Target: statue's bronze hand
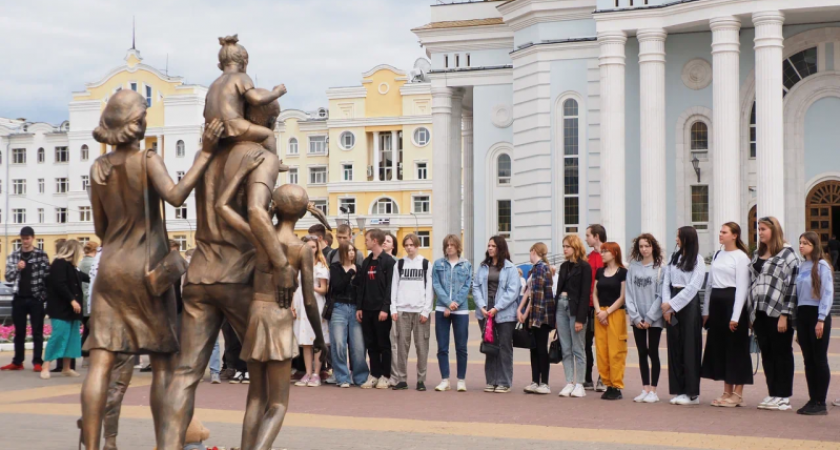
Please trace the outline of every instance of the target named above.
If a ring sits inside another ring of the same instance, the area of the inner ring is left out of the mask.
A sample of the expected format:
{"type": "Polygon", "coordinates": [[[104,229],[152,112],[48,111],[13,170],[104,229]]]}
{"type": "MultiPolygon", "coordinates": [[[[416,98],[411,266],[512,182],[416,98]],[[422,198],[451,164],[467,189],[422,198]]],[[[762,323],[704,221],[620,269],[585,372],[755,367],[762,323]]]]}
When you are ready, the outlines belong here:
{"type": "Polygon", "coordinates": [[[273,277],[275,284],[275,288],[278,293],[278,297],[281,307],[285,308],[289,308],[291,305],[295,290],[297,289],[297,271],[289,265],[273,269],[273,277]]]}
{"type": "Polygon", "coordinates": [[[324,341],[323,336],[315,340],[313,344],[314,350],[318,355],[322,364],[326,364],[327,352],[327,346],[324,341]]]}
{"type": "Polygon", "coordinates": [[[210,153],[215,149],[224,129],[223,123],[218,119],[213,119],[210,123],[205,126],[205,128],[202,139],[202,151],[210,153]]]}

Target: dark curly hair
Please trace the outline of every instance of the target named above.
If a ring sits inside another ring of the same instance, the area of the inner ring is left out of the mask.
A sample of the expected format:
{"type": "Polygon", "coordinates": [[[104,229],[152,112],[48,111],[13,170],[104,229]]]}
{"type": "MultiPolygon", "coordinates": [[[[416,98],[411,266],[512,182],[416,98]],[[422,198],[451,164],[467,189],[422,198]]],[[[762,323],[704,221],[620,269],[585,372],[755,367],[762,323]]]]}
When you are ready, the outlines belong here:
{"type": "Polygon", "coordinates": [[[661,248],[658,242],[652,234],[648,233],[643,233],[634,239],[630,257],[632,260],[639,261],[644,260],[639,248],[641,239],[647,241],[653,250],[652,253],[654,267],[658,267],[661,266],[663,260],[663,256],[661,248]]]}

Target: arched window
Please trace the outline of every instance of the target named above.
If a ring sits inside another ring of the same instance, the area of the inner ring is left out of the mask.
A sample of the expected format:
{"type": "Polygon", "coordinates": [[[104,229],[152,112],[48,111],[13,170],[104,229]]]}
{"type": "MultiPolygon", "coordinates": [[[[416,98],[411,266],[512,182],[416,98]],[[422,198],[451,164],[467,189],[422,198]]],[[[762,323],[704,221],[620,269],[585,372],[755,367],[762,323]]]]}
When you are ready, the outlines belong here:
{"type": "Polygon", "coordinates": [[[563,104],[563,138],[564,164],[564,222],[567,232],[577,231],[577,227],[580,221],[579,176],[579,105],[575,99],[566,99],[563,104]]]}
{"type": "Polygon", "coordinates": [[[398,214],[398,209],[396,203],[392,199],[388,198],[382,198],[373,205],[371,213],[383,215],[388,214],[398,214]]]}
{"type": "Polygon", "coordinates": [[[291,138],[289,141],[288,150],[288,154],[292,155],[296,155],[299,153],[298,144],[298,140],[295,138],[291,138]]]}
{"type": "Polygon", "coordinates": [[[88,145],[84,144],[86,145],[82,145],[81,150],[81,160],[86,162],[89,158],[89,149],[88,145]]]}
{"type": "Polygon", "coordinates": [[[511,182],[511,159],[509,155],[505,153],[499,155],[497,162],[497,183],[500,185],[509,185],[511,182]]]}
{"type": "Polygon", "coordinates": [[[176,144],[176,156],[179,157],[184,157],[185,155],[185,144],[183,140],[178,140],[176,144]]]}
{"type": "Polygon", "coordinates": [[[45,161],[45,151],[43,148],[39,148],[37,151],[37,162],[40,163],[44,163],[45,161]]]}
{"type": "Polygon", "coordinates": [[[704,122],[698,121],[692,124],[690,132],[691,134],[691,151],[708,151],[708,126],[704,122]]]}

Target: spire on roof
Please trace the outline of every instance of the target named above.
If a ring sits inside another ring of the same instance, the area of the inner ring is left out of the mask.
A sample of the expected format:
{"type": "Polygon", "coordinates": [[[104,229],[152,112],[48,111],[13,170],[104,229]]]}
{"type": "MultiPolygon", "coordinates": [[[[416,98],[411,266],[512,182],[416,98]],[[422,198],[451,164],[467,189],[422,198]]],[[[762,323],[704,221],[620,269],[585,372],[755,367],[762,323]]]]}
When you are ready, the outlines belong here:
{"type": "Polygon", "coordinates": [[[141,62],[143,58],[141,56],[140,51],[136,49],[135,19],[133,15],[132,20],[132,47],[128,50],[124,60],[126,61],[127,65],[131,67],[135,66],[141,62]]]}
{"type": "Polygon", "coordinates": [[[135,41],[135,16],[133,16],[132,19],[132,46],[131,48],[136,50],[135,41]]]}

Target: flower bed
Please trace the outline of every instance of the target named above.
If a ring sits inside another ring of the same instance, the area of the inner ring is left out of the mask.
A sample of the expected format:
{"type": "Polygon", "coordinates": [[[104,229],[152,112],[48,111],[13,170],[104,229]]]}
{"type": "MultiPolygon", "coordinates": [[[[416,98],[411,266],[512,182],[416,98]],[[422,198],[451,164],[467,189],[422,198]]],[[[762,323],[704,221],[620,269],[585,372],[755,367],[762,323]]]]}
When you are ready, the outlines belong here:
{"type": "MultiPolygon", "coordinates": [[[[15,335],[15,328],[12,324],[11,326],[0,326],[0,344],[5,343],[13,343],[15,335]]],[[[45,341],[48,340],[52,333],[52,326],[49,324],[45,324],[43,330],[43,336],[45,341]]],[[[31,325],[27,325],[26,334],[26,342],[32,342],[32,330],[31,325]]],[[[84,328],[80,326],[79,333],[82,334],[84,328]]]]}

